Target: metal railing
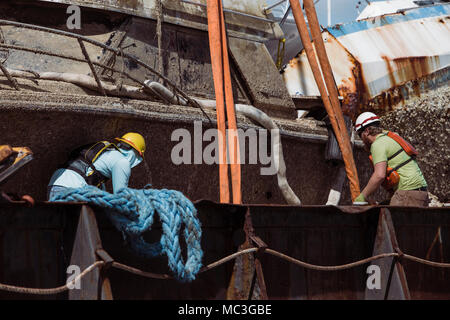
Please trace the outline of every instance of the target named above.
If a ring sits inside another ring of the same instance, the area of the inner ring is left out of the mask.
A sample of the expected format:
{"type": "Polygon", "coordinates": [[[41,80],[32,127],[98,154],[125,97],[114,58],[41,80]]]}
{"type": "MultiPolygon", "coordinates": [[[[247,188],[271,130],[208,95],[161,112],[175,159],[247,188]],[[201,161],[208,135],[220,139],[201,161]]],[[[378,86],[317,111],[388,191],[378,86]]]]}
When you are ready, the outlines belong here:
{"type": "MultiPolygon", "coordinates": [[[[40,49],[33,48],[25,46],[12,45],[4,43],[0,43],[0,48],[29,52],[55,57],[88,64],[97,84],[98,91],[104,95],[107,96],[99,76],[94,66],[96,66],[112,72],[115,72],[129,79],[145,88],[147,93],[151,93],[153,98],[158,98],[169,104],[169,101],[157,93],[143,81],[140,80],[123,70],[119,70],[113,66],[109,66],[92,60],[86,49],[85,42],[108,51],[112,53],[114,57],[122,57],[122,59],[127,59],[144,68],[151,73],[161,79],[175,92],[187,100],[190,106],[202,109],[198,102],[191,98],[184,92],[180,89],[169,79],[147,64],[129,54],[123,52],[123,48],[114,48],[87,37],[73,33],[56,29],[18,22],[5,20],[0,20],[0,26],[10,26],[50,33],[75,39],[78,41],[83,57],[84,58],[80,58],[66,54],[52,52],[40,49]]],[[[0,60],[0,68],[14,89],[20,90],[17,82],[0,60]]],[[[28,71],[33,74],[36,78],[40,78],[38,74],[32,71],[28,71]]]]}

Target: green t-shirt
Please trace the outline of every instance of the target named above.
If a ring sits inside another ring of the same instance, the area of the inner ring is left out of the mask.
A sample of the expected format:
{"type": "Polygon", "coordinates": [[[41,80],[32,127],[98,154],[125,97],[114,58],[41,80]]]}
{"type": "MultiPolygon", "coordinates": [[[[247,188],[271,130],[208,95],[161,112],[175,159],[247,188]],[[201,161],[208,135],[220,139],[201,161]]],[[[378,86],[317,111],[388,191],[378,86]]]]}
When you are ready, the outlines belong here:
{"type": "MultiPolygon", "coordinates": [[[[377,135],[376,139],[372,144],[370,150],[373,160],[373,164],[385,161],[387,162],[387,166],[393,168],[409,159],[411,157],[404,151],[388,161],[387,159],[402,148],[396,141],[386,135],[385,133],[377,135]]],[[[412,190],[427,186],[426,181],[416,161],[414,160],[409,162],[397,170],[400,177],[399,184],[395,190],[412,190]]]]}

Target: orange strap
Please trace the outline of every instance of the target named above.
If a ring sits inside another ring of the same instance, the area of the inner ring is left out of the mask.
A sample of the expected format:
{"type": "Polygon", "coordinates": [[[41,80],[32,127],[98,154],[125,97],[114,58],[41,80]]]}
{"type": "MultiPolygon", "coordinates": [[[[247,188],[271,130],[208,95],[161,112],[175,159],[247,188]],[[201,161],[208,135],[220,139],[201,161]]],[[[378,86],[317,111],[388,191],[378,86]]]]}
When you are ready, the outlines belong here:
{"type": "Polygon", "coordinates": [[[353,201],[360,193],[359,181],[350,141],[335,87],[335,83],[331,68],[327,56],[317,19],[317,15],[314,8],[314,4],[309,0],[304,0],[305,9],[308,16],[308,20],[312,35],[316,38],[315,46],[316,50],[314,50],[302,9],[298,0],[289,0],[290,2],[292,11],[302,43],[305,49],[306,55],[323,102],[328,115],[341,151],[350,185],[351,197],[353,201]],[[322,68],[318,65],[320,61],[322,68]]]}
{"type": "Polygon", "coordinates": [[[397,142],[409,156],[414,156],[418,155],[418,152],[414,147],[401,137],[395,133],[390,131],[387,134],[387,136],[391,138],[397,142]]]}
{"type": "Polygon", "coordinates": [[[207,0],[208,29],[212,69],[213,73],[215,93],[216,97],[216,111],[218,124],[219,138],[219,154],[220,202],[230,202],[228,174],[228,170],[226,158],[227,151],[226,132],[226,119],[228,120],[230,135],[228,141],[228,145],[231,167],[231,177],[233,197],[233,203],[241,203],[241,172],[239,152],[239,144],[237,132],[237,127],[229,64],[225,25],[222,4],[221,0],[207,0]],[[225,104],[227,117],[225,119],[225,104]]]}

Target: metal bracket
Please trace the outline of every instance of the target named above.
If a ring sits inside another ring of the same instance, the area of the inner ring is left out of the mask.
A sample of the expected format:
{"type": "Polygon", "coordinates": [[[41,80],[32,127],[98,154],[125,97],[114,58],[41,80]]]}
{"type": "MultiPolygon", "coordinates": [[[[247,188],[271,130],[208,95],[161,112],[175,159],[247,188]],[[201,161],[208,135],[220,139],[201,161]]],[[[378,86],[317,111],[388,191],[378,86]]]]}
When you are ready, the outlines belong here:
{"type": "Polygon", "coordinates": [[[259,237],[254,235],[250,235],[250,239],[258,246],[258,249],[257,254],[259,255],[263,254],[266,248],[268,247],[266,243],[259,237]]]}
{"type": "Polygon", "coordinates": [[[103,266],[103,270],[108,270],[112,265],[114,261],[114,259],[103,249],[97,249],[96,252],[97,256],[105,262],[105,263],[103,266]]]}

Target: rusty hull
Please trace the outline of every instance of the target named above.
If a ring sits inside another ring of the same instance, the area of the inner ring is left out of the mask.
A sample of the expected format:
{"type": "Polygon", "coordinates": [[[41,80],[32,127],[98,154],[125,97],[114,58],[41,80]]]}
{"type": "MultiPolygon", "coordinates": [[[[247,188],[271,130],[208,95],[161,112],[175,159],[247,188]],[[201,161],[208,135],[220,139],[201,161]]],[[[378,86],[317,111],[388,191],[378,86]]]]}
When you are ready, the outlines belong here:
{"type": "MultiPolygon", "coordinates": [[[[217,201],[219,193],[218,168],[217,164],[194,163],[177,165],[172,162],[171,151],[180,142],[170,140],[175,129],[187,129],[191,135],[192,149],[194,145],[194,121],[203,121],[203,131],[211,127],[198,109],[167,106],[156,103],[130,103],[127,107],[119,99],[112,101],[105,97],[94,98],[86,97],[82,103],[78,102],[80,97],[63,96],[55,97],[49,95],[49,100],[40,102],[42,96],[30,95],[30,102],[23,102],[21,96],[19,101],[1,101],[0,106],[1,115],[9,121],[0,122],[0,129],[3,133],[2,139],[13,145],[23,144],[28,146],[34,151],[34,161],[17,173],[14,180],[8,182],[1,188],[12,193],[29,194],[37,200],[46,200],[47,185],[53,172],[66,161],[70,151],[81,145],[104,139],[111,139],[126,132],[141,132],[148,142],[148,147],[145,162],[134,169],[130,181],[130,187],[141,188],[150,183],[156,188],[177,189],[193,200],[206,199],[217,201]],[[122,110],[114,109],[112,104],[120,106],[122,110]],[[19,134],[16,130],[18,124],[21,128],[19,134]],[[74,101],[62,100],[66,98],[74,101]]],[[[289,134],[282,134],[283,149],[290,151],[284,154],[289,183],[304,204],[321,204],[326,202],[335,169],[324,160],[325,143],[305,140],[289,134]]],[[[286,203],[278,187],[276,175],[264,176],[260,175],[261,164],[243,164],[243,203],[286,203]]],[[[363,183],[367,183],[371,173],[369,160],[362,149],[354,149],[355,156],[358,166],[358,175],[363,183]]],[[[341,204],[350,203],[347,186],[343,192],[341,204]]],[[[376,198],[381,200],[387,196],[381,192],[376,198]]],[[[240,122],[239,128],[250,128],[245,123],[240,122]]],[[[249,140],[246,138],[246,155],[249,151],[249,140]]],[[[208,146],[210,142],[203,141],[202,148],[208,146]]]]}
{"type": "MultiPolygon", "coordinates": [[[[441,208],[369,207],[365,209],[346,207],[253,205],[249,206],[220,204],[208,201],[200,201],[195,203],[202,226],[202,248],[204,252],[203,264],[207,265],[233,253],[246,241],[246,213],[250,213],[254,239],[258,238],[270,248],[300,260],[319,265],[341,265],[372,256],[384,241],[390,241],[394,249],[397,245],[404,253],[424,258],[434,238],[437,228],[441,228],[443,261],[448,263],[450,255],[450,220],[449,209],[441,208]],[[389,239],[380,227],[381,213],[388,216],[387,222],[389,239]]],[[[65,282],[65,268],[69,265],[71,256],[88,257],[92,249],[88,243],[80,247],[75,235],[85,230],[93,234],[94,242],[116,261],[153,273],[171,274],[165,257],[146,260],[137,257],[129,251],[120,233],[113,227],[104,211],[95,208],[95,215],[90,216],[82,204],[38,203],[36,207],[30,208],[17,204],[0,204],[1,231],[0,236],[0,282],[31,287],[55,287],[65,282]],[[99,226],[99,239],[95,240],[95,223],[99,226]]],[[[341,271],[317,271],[303,268],[268,254],[261,254],[259,258],[268,299],[406,299],[450,299],[450,270],[432,267],[404,260],[397,261],[402,268],[404,277],[400,282],[391,280],[381,295],[368,296],[366,286],[368,264],[341,271]],[[406,285],[409,295],[403,296],[397,293],[406,285]]],[[[262,298],[260,287],[252,283],[255,273],[254,256],[244,265],[236,260],[228,262],[198,275],[195,281],[183,284],[173,280],[148,279],[113,268],[107,270],[101,283],[97,280],[87,283],[92,288],[103,284],[107,278],[111,288],[110,298],[122,299],[245,299],[249,296],[235,294],[253,290],[251,297],[256,300],[262,298]]],[[[26,296],[0,291],[1,299],[23,298],[28,299],[67,299],[67,293],[54,296],[26,296]]],[[[161,225],[156,222],[151,231],[145,236],[148,242],[158,241],[161,234],[161,225]]],[[[441,262],[439,250],[434,249],[429,259],[441,262]]],[[[384,263],[390,269],[392,258],[384,258],[371,264],[384,263]]],[[[382,276],[389,276],[389,269],[382,276]]]]}
{"type": "MultiPolygon", "coordinates": [[[[450,7],[447,3],[434,6],[412,9],[402,13],[386,15],[331,27],[323,31],[322,35],[340,94],[344,97],[343,109],[353,118],[362,111],[373,111],[382,114],[402,105],[404,101],[429,90],[448,85],[450,78],[450,58],[449,31],[450,7]]],[[[290,94],[311,96],[319,94],[303,50],[299,55],[290,61],[283,71],[284,80],[290,94]]]]}

